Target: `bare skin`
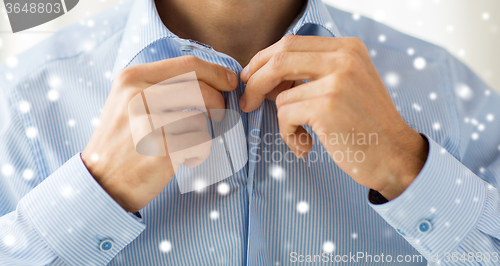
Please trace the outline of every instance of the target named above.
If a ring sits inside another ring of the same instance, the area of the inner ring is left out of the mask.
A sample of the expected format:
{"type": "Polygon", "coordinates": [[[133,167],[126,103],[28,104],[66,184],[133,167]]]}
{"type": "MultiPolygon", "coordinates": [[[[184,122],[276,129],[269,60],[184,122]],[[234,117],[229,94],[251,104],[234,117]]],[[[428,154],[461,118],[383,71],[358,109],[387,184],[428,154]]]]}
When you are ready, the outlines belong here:
{"type": "Polygon", "coordinates": [[[158,12],[163,22],[170,31],[182,38],[192,39],[211,46],[216,50],[225,53],[238,61],[244,67],[257,52],[271,45],[280,39],[298,14],[304,5],[304,1],[298,0],[232,0],[228,1],[172,0],[157,0],[156,4],[158,12]]]}
{"type": "MultiPolygon", "coordinates": [[[[258,108],[266,98],[277,102],[280,132],[290,148],[299,157],[305,156],[313,143],[305,145],[287,141],[287,136],[299,135],[307,140],[311,138],[301,126],[310,125],[316,134],[328,136],[333,133],[357,132],[378,134],[381,140],[379,145],[364,147],[367,159],[362,163],[338,163],[339,167],[360,184],[378,191],[389,200],[396,198],[412,183],[424,165],[428,152],[428,144],[421,136],[404,122],[394,106],[381,79],[371,61],[366,48],[360,40],[355,38],[334,38],[295,36],[281,37],[304,5],[304,1],[276,0],[231,0],[219,1],[181,0],[157,0],[157,9],[165,25],[174,33],[183,38],[199,41],[235,58],[244,68],[239,78],[247,85],[239,106],[244,112],[251,112],[258,108]],[[311,79],[309,83],[303,84],[303,79],[311,79]]],[[[195,70],[204,93],[203,98],[209,110],[223,108],[224,103],[220,91],[230,91],[236,89],[238,77],[229,69],[188,56],[125,68],[114,80],[111,92],[103,109],[99,125],[82,154],[82,160],[96,180],[125,210],[133,212],[140,210],[153,200],[172,179],[176,168],[182,161],[172,162],[169,157],[149,157],[138,154],[134,148],[127,113],[127,105],[134,96],[155,83],[195,70]],[[93,154],[98,154],[100,159],[96,161],[92,160],[93,154]]],[[[330,154],[346,148],[355,151],[361,147],[332,145],[328,138],[321,142],[330,154]]]]}

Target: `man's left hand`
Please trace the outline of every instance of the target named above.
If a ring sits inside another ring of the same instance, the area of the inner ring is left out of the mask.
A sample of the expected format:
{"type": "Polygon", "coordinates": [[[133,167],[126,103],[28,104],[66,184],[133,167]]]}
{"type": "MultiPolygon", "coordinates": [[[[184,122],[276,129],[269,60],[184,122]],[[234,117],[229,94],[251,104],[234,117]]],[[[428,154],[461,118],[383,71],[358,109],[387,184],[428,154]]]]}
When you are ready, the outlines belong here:
{"type": "Polygon", "coordinates": [[[335,38],[289,35],[255,55],[242,72],[241,78],[247,85],[240,102],[241,109],[246,112],[251,112],[258,108],[265,99],[275,100],[277,105],[280,134],[285,142],[299,159],[306,156],[312,146],[312,138],[301,125],[309,125],[313,130],[326,150],[339,167],[361,185],[376,190],[389,200],[396,198],[408,187],[422,169],[428,155],[428,144],[422,136],[406,124],[396,109],[376,69],[372,63],[364,43],[356,38],[335,38]],[[365,157],[360,160],[360,151],[365,157]],[[376,139],[378,143],[368,143],[376,139]],[[361,141],[364,134],[365,144],[361,141]],[[353,156],[358,153],[357,161],[353,156]],[[301,80],[310,80],[307,84],[301,80]],[[346,159],[350,154],[351,160],[346,159]]]}

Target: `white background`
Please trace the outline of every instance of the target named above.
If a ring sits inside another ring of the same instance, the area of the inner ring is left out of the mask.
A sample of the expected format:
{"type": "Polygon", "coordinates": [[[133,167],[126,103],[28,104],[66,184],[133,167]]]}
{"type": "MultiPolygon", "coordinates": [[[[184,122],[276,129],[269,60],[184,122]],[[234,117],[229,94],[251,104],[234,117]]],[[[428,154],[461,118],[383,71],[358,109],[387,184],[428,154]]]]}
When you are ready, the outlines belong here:
{"type": "MultiPolygon", "coordinates": [[[[379,20],[401,31],[434,43],[444,47],[465,62],[489,84],[500,92],[500,0],[324,0],[325,2],[343,10],[354,12],[379,20]]],[[[79,4],[67,14],[55,20],[26,31],[12,34],[5,9],[2,0],[0,0],[0,62],[5,60],[32,47],[58,29],[71,23],[79,22],[93,25],[84,19],[94,13],[107,8],[119,2],[118,0],[81,0],[79,4]]]]}

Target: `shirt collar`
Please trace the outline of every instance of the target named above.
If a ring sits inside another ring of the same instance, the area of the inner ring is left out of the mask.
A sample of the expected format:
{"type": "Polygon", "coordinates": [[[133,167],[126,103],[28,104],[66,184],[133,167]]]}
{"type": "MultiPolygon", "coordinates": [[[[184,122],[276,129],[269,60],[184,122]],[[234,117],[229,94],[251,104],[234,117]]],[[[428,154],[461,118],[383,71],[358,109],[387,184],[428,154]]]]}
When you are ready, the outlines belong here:
{"type": "MultiPolygon", "coordinates": [[[[170,38],[182,43],[188,44],[194,42],[190,40],[181,39],[169,30],[163,23],[158,14],[154,0],[135,0],[131,7],[120,45],[112,74],[112,79],[122,69],[128,66],[137,55],[149,46],[160,40],[170,38]]],[[[297,34],[300,29],[309,24],[321,26],[329,32],[332,37],[339,32],[322,0],[308,0],[303,10],[289,28],[285,35],[293,34],[297,34]]]]}

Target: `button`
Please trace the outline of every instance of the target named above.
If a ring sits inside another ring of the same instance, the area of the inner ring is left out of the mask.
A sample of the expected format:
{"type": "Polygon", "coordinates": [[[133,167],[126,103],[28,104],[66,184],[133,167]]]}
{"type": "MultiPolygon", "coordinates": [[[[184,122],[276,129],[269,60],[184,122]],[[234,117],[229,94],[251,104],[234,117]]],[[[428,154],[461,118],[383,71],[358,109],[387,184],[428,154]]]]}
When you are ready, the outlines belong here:
{"type": "Polygon", "coordinates": [[[402,230],[398,229],[396,229],[396,230],[400,235],[405,236],[405,234],[402,230]]]}
{"type": "Polygon", "coordinates": [[[418,223],[418,228],[419,232],[424,234],[430,232],[432,228],[432,224],[427,220],[423,220],[418,223]]]}
{"type": "Polygon", "coordinates": [[[181,51],[186,52],[192,52],[193,48],[193,46],[188,45],[184,45],[180,47],[181,51]]]}
{"type": "Polygon", "coordinates": [[[110,239],[105,239],[100,242],[99,247],[100,250],[105,252],[111,250],[113,247],[113,241],[110,239]]]}

